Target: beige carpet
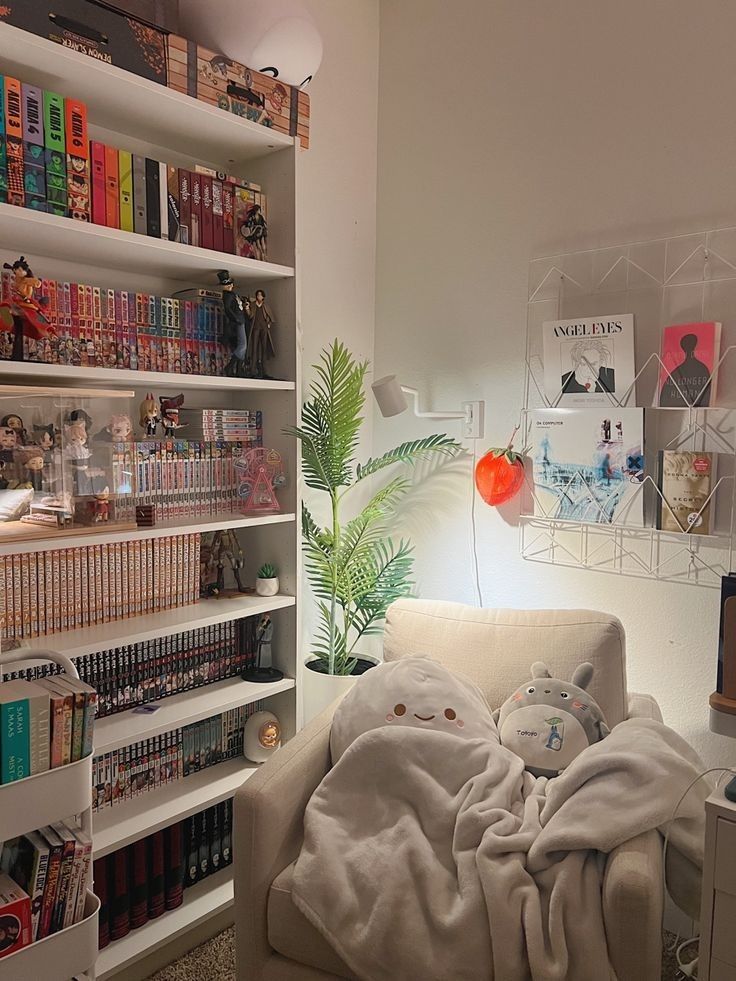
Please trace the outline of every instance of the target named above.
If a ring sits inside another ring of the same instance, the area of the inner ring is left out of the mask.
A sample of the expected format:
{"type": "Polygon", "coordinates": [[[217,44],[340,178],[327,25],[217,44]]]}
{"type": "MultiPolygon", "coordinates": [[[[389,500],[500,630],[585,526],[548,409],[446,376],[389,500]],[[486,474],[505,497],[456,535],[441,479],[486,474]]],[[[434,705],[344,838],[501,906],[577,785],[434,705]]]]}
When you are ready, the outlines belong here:
{"type": "MultiPolygon", "coordinates": [[[[234,929],[230,928],[192,951],[187,955],[151,977],[150,981],[215,981],[233,981],[235,976],[234,939],[234,929]]],[[[676,973],[676,963],[673,956],[665,953],[662,974],[662,981],[675,981],[676,973]]],[[[665,933],[666,947],[671,947],[674,936],[665,933]]]]}

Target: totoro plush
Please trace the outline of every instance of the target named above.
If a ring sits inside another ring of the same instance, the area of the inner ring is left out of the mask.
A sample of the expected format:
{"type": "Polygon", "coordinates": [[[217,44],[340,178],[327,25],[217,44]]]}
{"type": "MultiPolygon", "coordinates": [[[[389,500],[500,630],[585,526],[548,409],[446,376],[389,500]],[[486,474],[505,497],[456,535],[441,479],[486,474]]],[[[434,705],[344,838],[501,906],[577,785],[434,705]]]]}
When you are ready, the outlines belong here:
{"type": "Polygon", "coordinates": [[[595,667],[587,661],[576,668],[571,682],[554,679],[543,662],[535,662],[531,669],[532,682],[519,687],[493,715],[498,724],[501,743],[524,760],[527,770],[538,776],[557,776],[584,749],[608,735],[609,731],[598,703],[585,691],[592,679],[595,667]]]}

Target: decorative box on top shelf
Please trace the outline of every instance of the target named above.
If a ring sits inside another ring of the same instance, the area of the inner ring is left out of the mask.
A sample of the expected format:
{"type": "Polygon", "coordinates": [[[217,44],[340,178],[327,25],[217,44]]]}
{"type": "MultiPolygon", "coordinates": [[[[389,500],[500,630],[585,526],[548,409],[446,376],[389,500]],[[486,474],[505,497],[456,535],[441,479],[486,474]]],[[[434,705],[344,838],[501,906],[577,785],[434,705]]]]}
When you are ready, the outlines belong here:
{"type": "Polygon", "coordinates": [[[131,437],[129,402],[134,392],[122,390],[56,389],[32,386],[0,386],[0,540],[42,538],[52,529],[62,528],[82,532],[90,529],[135,527],[132,511],[133,476],[127,444],[131,437]]]}

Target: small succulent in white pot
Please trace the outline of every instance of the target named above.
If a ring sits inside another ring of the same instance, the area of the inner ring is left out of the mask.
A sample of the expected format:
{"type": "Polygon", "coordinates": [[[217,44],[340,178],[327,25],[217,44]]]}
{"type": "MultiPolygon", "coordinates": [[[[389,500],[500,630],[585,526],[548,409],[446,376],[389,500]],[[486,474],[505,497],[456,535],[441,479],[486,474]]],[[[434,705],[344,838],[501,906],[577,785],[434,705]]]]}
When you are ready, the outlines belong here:
{"type": "Polygon", "coordinates": [[[263,596],[275,596],[279,591],[279,581],[276,567],[270,563],[265,563],[259,569],[257,573],[256,584],[256,594],[263,596]]]}

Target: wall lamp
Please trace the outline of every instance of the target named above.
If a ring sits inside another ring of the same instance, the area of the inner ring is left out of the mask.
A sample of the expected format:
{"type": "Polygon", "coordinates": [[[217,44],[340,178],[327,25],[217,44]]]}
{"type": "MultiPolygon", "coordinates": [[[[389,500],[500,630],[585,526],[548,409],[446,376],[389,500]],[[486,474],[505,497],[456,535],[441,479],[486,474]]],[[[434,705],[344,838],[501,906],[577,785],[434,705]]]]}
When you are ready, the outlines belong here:
{"type": "Polygon", "coordinates": [[[407,394],[412,399],[414,415],[420,418],[443,420],[457,419],[461,421],[462,438],[479,438],[483,437],[484,401],[470,401],[462,402],[460,411],[424,411],[419,408],[419,393],[417,389],[402,385],[398,382],[395,375],[389,375],[375,381],[371,386],[380,411],[384,418],[395,416],[407,410],[409,406],[406,398],[407,394]]]}

